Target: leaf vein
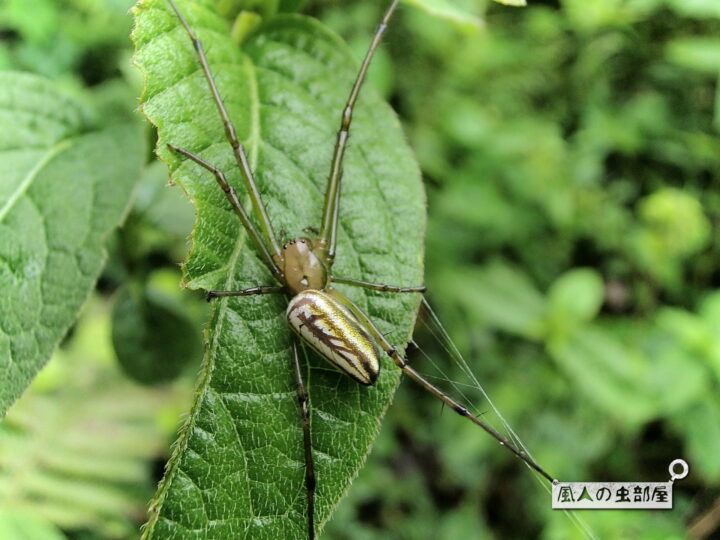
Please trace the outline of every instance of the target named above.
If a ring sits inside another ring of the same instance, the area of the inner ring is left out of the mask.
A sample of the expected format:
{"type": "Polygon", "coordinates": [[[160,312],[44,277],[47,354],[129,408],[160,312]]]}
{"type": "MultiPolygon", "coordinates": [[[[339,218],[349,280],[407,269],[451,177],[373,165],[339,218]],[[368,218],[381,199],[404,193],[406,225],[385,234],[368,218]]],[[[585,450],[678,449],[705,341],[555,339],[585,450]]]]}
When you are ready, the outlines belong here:
{"type": "Polygon", "coordinates": [[[42,168],[58,154],[71,146],[71,139],[66,139],[48,149],[46,153],[38,162],[27,174],[11,194],[6,203],[0,210],[0,221],[2,221],[12,208],[27,190],[42,168]]]}

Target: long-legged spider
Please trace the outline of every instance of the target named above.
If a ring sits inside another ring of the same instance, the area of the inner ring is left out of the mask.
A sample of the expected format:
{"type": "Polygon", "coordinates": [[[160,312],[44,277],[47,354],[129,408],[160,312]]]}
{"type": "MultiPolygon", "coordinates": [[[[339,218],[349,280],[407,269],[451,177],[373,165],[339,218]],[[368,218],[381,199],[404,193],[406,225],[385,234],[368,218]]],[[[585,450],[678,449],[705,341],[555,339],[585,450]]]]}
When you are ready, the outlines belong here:
{"type": "MultiPolygon", "coordinates": [[[[228,183],[223,172],[200,157],[185,149],[168,143],[171,150],[191,160],[212,173],[243,225],[260,259],[278,282],[234,291],[208,291],[208,298],[270,294],[284,294],[290,297],[286,313],[288,323],[300,340],[337,368],[359,383],[368,386],[374,385],[380,371],[380,358],[386,353],[401,371],[459,414],[486,431],[533,469],[551,482],[553,478],[522,450],[414,370],[359,307],[332,285],[338,283],[392,293],[424,293],[425,286],[402,287],[362,281],[330,274],[335,257],[343,164],[355,105],[370,63],[399,0],[393,0],[379,24],[359,70],[342,113],[325,192],[320,231],[312,238],[296,238],[281,246],[278,242],[253,175],[245,150],[237,135],[214,80],[202,44],[173,0],[168,0],[192,42],[222,121],[251,202],[253,211],[260,226],[258,230],[243,207],[234,188],[228,183]]],[[[315,481],[308,395],[304,385],[298,353],[298,343],[293,341],[293,363],[304,443],[305,481],[307,497],[307,532],[310,539],[315,537],[314,513],[315,481]]]]}

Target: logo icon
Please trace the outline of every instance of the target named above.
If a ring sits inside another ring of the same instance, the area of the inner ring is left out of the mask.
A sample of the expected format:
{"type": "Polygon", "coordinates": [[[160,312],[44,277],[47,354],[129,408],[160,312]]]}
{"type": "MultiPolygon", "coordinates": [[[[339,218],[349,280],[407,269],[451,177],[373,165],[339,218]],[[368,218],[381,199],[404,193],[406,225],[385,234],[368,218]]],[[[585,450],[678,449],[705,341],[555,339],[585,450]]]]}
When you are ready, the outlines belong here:
{"type": "Polygon", "coordinates": [[[681,459],[676,459],[669,464],[670,480],[665,482],[566,482],[554,481],[552,489],[552,509],[672,509],[673,503],[673,484],[675,480],[681,480],[689,474],[689,467],[687,462],[681,459]]]}

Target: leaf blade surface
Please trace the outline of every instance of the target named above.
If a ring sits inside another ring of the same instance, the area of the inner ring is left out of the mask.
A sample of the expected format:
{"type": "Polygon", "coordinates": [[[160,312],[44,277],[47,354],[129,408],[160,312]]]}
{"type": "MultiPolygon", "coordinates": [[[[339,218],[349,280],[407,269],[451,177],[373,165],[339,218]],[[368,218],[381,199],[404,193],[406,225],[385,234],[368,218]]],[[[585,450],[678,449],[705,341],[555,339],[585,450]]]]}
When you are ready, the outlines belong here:
{"type": "MultiPolygon", "coordinates": [[[[151,510],[145,538],[221,538],[305,538],[305,499],[302,442],[290,356],[290,331],[284,319],[286,299],[266,297],[248,297],[217,302],[206,333],[207,346],[196,397],[151,510]]],[[[229,39],[226,22],[215,14],[212,2],[178,2],[193,29],[203,41],[221,93],[247,151],[277,235],[283,230],[282,240],[307,235],[302,229],[319,226],[324,188],[340,115],[357,67],[343,42],[316,22],[300,16],[277,16],[239,50],[229,39]]],[[[210,174],[173,156],[164,145],[171,142],[198,154],[224,171],[250,208],[220,122],[188,38],[164,1],[143,1],[136,7],[136,61],[147,77],[142,109],[159,131],[159,155],[170,164],[173,178],[195,203],[197,212],[191,255],[184,267],[184,283],[193,288],[233,289],[273,283],[210,174]]],[[[359,101],[345,167],[336,274],[385,283],[416,284],[422,281],[424,198],[419,173],[393,112],[366,88],[359,101]]],[[[318,482],[316,519],[324,523],[363,462],[399,379],[398,371],[387,361],[377,387],[363,388],[310,354],[305,379],[311,396],[313,439],[318,482]]],[[[348,293],[401,348],[410,333],[419,298],[392,296],[347,289],[348,293]]]]}
{"type": "Polygon", "coordinates": [[[0,99],[0,264],[0,285],[4,289],[0,301],[0,381],[0,412],[4,412],[22,392],[46,361],[75,318],[90,292],[105,262],[104,240],[124,215],[144,157],[142,132],[136,126],[120,125],[101,130],[96,128],[84,108],[59,91],[48,80],[32,75],[8,72],[0,75],[0,85],[4,90],[0,99]]]}

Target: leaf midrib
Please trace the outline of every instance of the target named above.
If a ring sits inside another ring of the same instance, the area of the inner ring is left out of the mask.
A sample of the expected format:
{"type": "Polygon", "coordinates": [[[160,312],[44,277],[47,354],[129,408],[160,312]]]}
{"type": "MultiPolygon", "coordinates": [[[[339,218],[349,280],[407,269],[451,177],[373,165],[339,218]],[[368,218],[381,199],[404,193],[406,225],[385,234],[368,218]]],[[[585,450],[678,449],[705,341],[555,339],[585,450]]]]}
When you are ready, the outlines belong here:
{"type": "Polygon", "coordinates": [[[65,139],[47,150],[47,151],[33,168],[29,171],[25,177],[20,183],[15,191],[11,194],[6,203],[0,210],[0,221],[2,221],[18,201],[27,191],[32,183],[36,178],[39,173],[53,158],[63,151],[71,147],[72,139],[65,139]]]}
{"type": "MultiPolygon", "coordinates": [[[[202,376],[186,425],[182,429],[182,434],[171,458],[171,462],[156,498],[158,503],[142,538],[149,538],[160,515],[166,492],[169,488],[179,469],[181,459],[185,452],[203,401],[207,393],[214,369],[216,352],[219,346],[219,341],[228,308],[229,298],[221,298],[217,305],[216,323],[212,330],[209,347],[201,370],[202,376]]],[[[250,92],[250,132],[243,146],[250,151],[248,157],[251,169],[255,171],[260,142],[259,99],[256,72],[250,59],[243,52],[241,68],[247,73],[250,92]]],[[[225,290],[231,290],[235,279],[237,263],[248,238],[246,231],[241,227],[233,250],[226,266],[225,290]]],[[[248,496],[250,511],[254,516],[252,496],[248,496]]],[[[249,470],[245,452],[240,452],[245,462],[245,470],[249,470]]],[[[249,193],[242,202],[244,208],[249,201],[249,193]]]]}

